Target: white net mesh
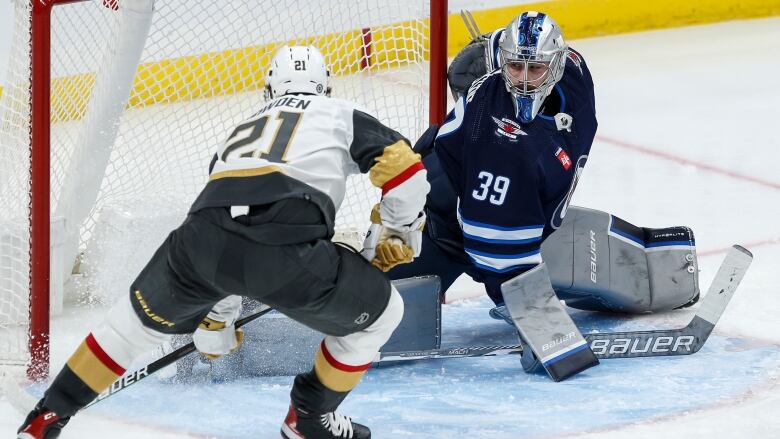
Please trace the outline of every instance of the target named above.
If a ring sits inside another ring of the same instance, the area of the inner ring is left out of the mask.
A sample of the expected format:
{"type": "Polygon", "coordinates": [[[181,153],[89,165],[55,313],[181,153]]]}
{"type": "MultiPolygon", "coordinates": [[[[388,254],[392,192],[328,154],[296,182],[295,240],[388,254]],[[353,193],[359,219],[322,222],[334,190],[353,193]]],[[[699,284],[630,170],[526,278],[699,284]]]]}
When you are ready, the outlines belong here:
{"type": "MultiPolygon", "coordinates": [[[[126,40],[140,41],[122,26],[143,21],[137,15],[124,13],[128,8],[142,10],[149,0],[126,0],[118,12],[96,0],[54,7],[52,18],[51,190],[53,215],[64,218],[65,230],[52,236],[53,241],[63,241],[64,264],[51,267],[69,273],[78,254],[80,275],[70,277],[69,288],[75,298],[106,301],[126,292],[129,284],[170,230],[176,227],[206,180],[210,157],[232,127],[263,105],[262,80],[274,50],[284,43],[313,44],[323,52],[332,70],[333,96],[357,101],[373,112],[380,120],[414,140],[427,125],[428,1],[406,0],[396,2],[347,0],[325,2],[225,0],[214,2],[173,0],[157,1],[129,99],[118,123],[103,117],[111,105],[116,106],[121,72],[126,40]],[[101,98],[109,107],[94,106],[101,98]],[[77,231],[71,240],[67,231],[77,231]]],[[[0,184],[0,358],[0,362],[25,361],[29,278],[29,112],[30,8],[26,0],[17,0],[15,33],[7,78],[0,103],[0,184]]],[[[353,234],[365,228],[369,209],[379,196],[365,179],[353,177],[337,220],[337,229],[353,234]]]]}

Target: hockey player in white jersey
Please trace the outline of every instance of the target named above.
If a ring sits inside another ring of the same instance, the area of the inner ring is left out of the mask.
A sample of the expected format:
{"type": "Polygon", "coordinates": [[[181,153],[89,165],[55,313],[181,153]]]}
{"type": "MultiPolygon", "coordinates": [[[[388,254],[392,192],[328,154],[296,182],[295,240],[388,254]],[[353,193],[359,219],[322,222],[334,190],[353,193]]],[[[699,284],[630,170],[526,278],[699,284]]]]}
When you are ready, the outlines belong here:
{"type": "Polygon", "coordinates": [[[284,47],[274,56],[267,80],[267,103],[233,131],[211,161],[209,181],[192,206],[184,223],[171,233],[133,283],[129,291],[89,335],[64,366],[17,433],[19,439],[54,439],[73,415],[111,385],[139,355],[158,346],[174,334],[192,333],[196,348],[211,358],[236,350],[243,339],[234,324],[239,312],[240,295],[257,299],[292,318],[325,334],[310,372],[296,376],[291,395],[291,404],[280,433],[286,439],[371,438],[369,429],[336,412],[337,407],[360,380],[376,354],[402,319],[403,301],[381,271],[412,260],[420,251],[420,230],[425,221],[422,210],[429,187],[420,157],[411,150],[408,140],[350,102],[329,98],[328,73],[322,54],[313,47],[284,47]],[[371,263],[351,250],[331,243],[335,214],[344,197],[347,175],[367,172],[373,184],[382,189],[383,198],[371,214],[374,223],[366,254],[371,263]]]}

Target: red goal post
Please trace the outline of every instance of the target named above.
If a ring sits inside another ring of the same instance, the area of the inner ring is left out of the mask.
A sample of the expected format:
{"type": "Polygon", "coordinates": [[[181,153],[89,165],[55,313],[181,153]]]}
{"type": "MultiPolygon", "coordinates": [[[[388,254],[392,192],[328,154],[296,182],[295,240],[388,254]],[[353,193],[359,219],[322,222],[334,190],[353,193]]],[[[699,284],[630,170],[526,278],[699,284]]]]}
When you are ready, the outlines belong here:
{"type": "MultiPolygon", "coordinates": [[[[15,303],[0,305],[0,338],[6,337],[11,350],[24,319],[29,318],[25,344],[16,358],[0,358],[0,363],[27,363],[30,378],[45,378],[49,371],[51,285],[66,281],[75,259],[94,270],[86,245],[107,234],[100,229],[100,222],[109,217],[120,217],[137,197],[145,200],[176,185],[187,186],[186,194],[171,194],[157,205],[194,196],[196,186],[206,180],[194,167],[195,157],[204,169],[211,154],[204,150],[166,159],[163,169],[149,171],[126,151],[160,141],[153,129],[164,131],[160,136],[189,135],[192,144],[204,133],[220,132],[248,110],[242,99],[257,102],[267,58],[265,52],[284,43],[320,44],[334,73],[334,95],[345,89],[344,98],[361,99],[385,121],[413,139],[430,123],[441,123],[446,112],[447,0],[411,1],[401,6],[380,1],[336,1],[327,10],[295,11],[300,2],[225,1],[225,10],[206,7],[196,16],[194,2],[177,4],[188,12],[177,21],[170,18],[170,1],[124,0],[92,13],[111,22],[127,2],[154,5],[152,20],[146,45],[138,47],[137,69],[117,68],[105,78],[88,67],[73,66],[53,76],[54,57],[53,35],[65,21],[59,21],[59,9],[67,21],[96,6],[82,0],[16,0],[16,15],[29,14],[29,29],[17,29],[11,55],[18,66],[26,55],[30,64],[17,68],[23,73],[7,78],[1,104],[0,151],[1,170],[12,176],[2,183],[6,199],[18,196],[21,201],[5,219],[9,226],[0,230],[0,276],[11,274],[12,280],[0,279],[0,287],[15,303]],[[56,240],[75,234],[76,241],[66,245],[64,260],[51,265],[52,233],[56,240]],[[73,170],[83,143],[93,149],[96,139],[109,145],[108,151],[83,153],[89,157],[74,174],[73,170]],[[170,172],[170,164],[178,165],[173,177],[157,186],[143,187],[144,180],[156,181],[158,175],[170,172]],[[252,31],[260,44],[228,41],[232,36],[252,31]],[[75,125],[88,124],[102,116],[95,133],[75,133],[75,125]],[[210,121],[234,107],[241,107],[230,117],[199,127],[192,119],[210,121]],[[5,314],[25,313],[21,289],[29,292],[29,316],[1,317],[5,314]],[[224,38],[224,47],[210,47],[201,53],[190,38],[207,45],[224,38]],[[27,162],[27,170],[14,175],[16,157],[27,162]],[[95,160],[106,174],[89,180],[95,160]],[[53,216],[64,210],[64,226],[54,226],[53,216]],[[227,105],[214,112],[205,111],[211,101],[227,105]],[[171,23],[192,25],[192,29],[166,29],[171,23]],[[167,45],[180,44],[193,53],[177,52],[167,45]],[[120,199],[117,210],[106,213],[115,198],[120,199]],[[127,195],[128,180],[138,192],[127,195]],[[268,18],[259,7],[275,9],[268,18]],[[130,178],[116,177],[126,167],[130,178]],[[105,104],[93,104],[108,92],[105,104]],[[83,198],[94,198],[84,206],[72,207],[83,202],[83,198]],[[118,102],[119,115],[109,115],[118,102]],[[15,232],[19,222],[28,232],[15,232]],[[74,177],[75,188],[66,187],[74,177]],[[66,201],[68,191],[76,196],[66,201]],[[18,267],[29,266],[27,274],[18,267]],[[149,134],[146,141],[136,139],[149,134]]],[[[107,56],[130,57],[116,34],[91,36],[94,45],[85,45],[58,57],[76,57],[72,53],[99,52],[103,37],[113,45],[95,65],[98,70],[108,67],[107,56]]],[[[94,20],[88,15],[70,23],[72,33],[94,20]]],[[[115,31],[125,24],[111,24],[107,28],[115,31]]],[[[73,36],[59,35],[59,44],[73,36]]],[[[115,288],[126,292],[128,283],[115,288]]],[[[140,211],[155,210],[144,204],[140,211]]],[[[101,252],[96,259],[110,257],[101,252]]],[[[207,147],[217,146],[210,138],[207,147]]]]}

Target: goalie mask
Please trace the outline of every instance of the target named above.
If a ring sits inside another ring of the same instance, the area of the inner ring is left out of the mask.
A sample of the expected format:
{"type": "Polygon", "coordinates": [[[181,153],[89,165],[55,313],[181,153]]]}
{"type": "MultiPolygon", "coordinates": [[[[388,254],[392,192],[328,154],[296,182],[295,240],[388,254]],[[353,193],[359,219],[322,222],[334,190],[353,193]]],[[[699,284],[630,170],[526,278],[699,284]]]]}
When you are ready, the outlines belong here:
{"type": "Polygon", "coordinates": [[[284,46],[276,52],[272,60],[267,75],[264,95],[267,100],[288,94],[308,94],[330,96],[331,89],[329,85],[329,78],[330,74],[322,54],[318,49],[312,46],[284,46]]]}
{"type": "Polygon", "coordinates": [[[534,119],[540,110],[543,102],[563,75],[568,47],[564,41],[560,28],[554,20],[545,14],[533,11],[529,11],[512,20],[503,32],[498,43],[498,60],[507,89],[513,95],[516,113],[522,123],[529,123],[534,119]]]}

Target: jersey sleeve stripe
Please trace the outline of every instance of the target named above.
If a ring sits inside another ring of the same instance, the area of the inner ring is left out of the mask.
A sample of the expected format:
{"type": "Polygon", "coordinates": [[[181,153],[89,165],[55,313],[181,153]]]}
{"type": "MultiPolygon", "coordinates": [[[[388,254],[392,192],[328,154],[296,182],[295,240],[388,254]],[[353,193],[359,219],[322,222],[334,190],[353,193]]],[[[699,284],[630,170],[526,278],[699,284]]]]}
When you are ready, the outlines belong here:
{"type": "Polygon", "coordinates": [[[397,187],[409,179],[418,172],[425,168],[422,162],[418,162],[410,166],[395,177],[386,182],[382,187],[382,194],[384,195],[391,190],[397,187]]]}
{"type": "MultiPolygon", "coordinates": [[[[379,188],[383,188],[389,182],[417,163],[421,163],[421,159],[420,155],[413,152],[408,143],[404,140],[400,140],[385,148],[380,156],[376,157],[374,165],[369,169],[369,178],[373,185],[379,188]]],[[[406,177],[408,179],[414,172],[406,177]]],[[[402,182],[401,180],[396,186],[402,182]]],[[[418,168],[415,172],[420,170],[418,168]]]]}
{"type": "Polygon", "coordinates": [[[456,103],[452,113],[448,120],[441,127],[437,135],[437,139],[451,135],[459,129],[464,119],[465,109],[465,100],[462,96],[456,103]]]}

